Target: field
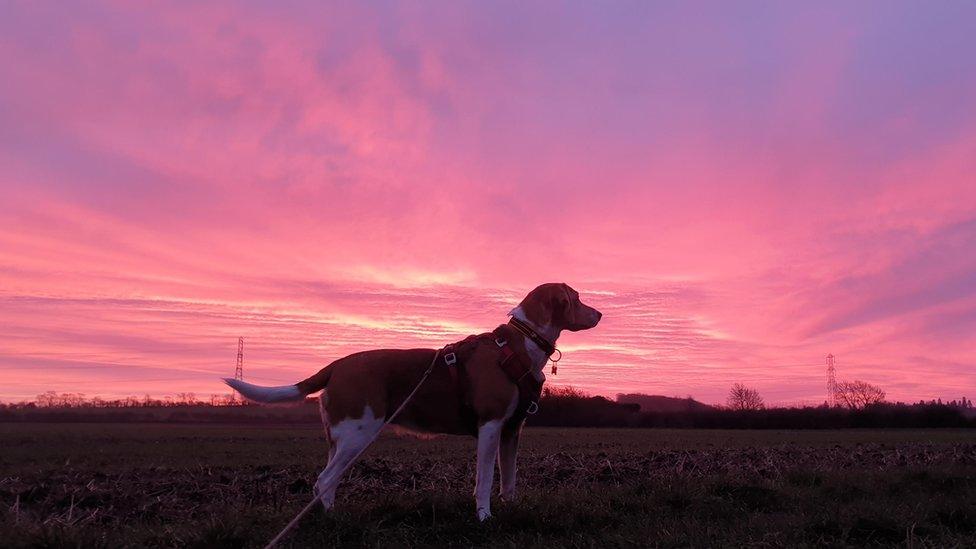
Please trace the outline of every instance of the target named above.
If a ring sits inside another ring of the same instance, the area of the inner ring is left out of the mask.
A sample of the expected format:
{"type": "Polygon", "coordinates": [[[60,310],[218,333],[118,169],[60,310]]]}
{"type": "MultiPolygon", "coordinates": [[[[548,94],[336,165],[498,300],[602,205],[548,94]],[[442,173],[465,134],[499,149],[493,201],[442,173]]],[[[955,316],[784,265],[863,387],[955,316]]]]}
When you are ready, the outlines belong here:
{"type": "MultiPolygon", "coordinates": [[[[446,437],[429,440],[386,434],[367,452],[340,487],[334,512],[313,511],[285,542],[285,546],[700,546],[798,546],[832,545],[976,546],[976,430],[720,431],[689,430],[533,429],[525,431],[520,459],[519,500],[512,503],[493,502],[494,519],[483,525],[473,519],[473,439],[446,437]]],[[[138,424],[0,424],[0,545],[7,547],[263,546],[310,498],[311,485],[325,461],[326,443],[319,428],[138,424]]]]}

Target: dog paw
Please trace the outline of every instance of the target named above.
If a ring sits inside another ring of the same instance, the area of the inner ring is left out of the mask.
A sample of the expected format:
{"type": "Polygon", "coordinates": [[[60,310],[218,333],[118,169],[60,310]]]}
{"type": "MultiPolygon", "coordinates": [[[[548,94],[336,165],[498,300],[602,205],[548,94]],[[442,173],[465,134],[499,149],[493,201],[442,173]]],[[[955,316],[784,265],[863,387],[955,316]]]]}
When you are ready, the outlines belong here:
{"type": "Polygon", "coordinates": [[[477,517],[480,522],[483,522],[487,520],[492,517],[490,510],[486,508],[477,508],[477,517]]]}
{"type": "Polygon", "coordinates": [[[328,511],[333,507],[334,503],[334,499],[328,497],[318,496],[318,500],[322,503],[324,511],[328,511]]]}
{"type": "Polygon", "coordinates": [[[334,493],[330,493],[324,490],[317,485],[313,486],[313,497],[319,500],[322,504],[325,511],[329,510],[333,507],[334,501],[334,493]]]}
{"type": "Polygon", "coordinates": [[[515,490],[509,490],[507,491],[502,491],[500,494],[500,498],[502,501],[509,502],[516,500],[516,495],[515,490]]]}

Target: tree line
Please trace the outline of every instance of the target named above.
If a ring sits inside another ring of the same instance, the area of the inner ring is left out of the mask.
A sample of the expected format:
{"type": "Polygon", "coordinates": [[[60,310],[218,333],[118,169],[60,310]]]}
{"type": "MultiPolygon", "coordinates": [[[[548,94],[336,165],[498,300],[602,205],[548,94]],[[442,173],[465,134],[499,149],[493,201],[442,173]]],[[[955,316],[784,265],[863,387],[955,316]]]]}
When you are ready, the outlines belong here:
{"type": "MultiPolygon", "coordinates": [[[[878,386],[859,380],[838,382],[834,388],[833,395],[837,405],[848,409],[859,410],[867,407],[885,402],[886,392],[878,386]]],[[[734,410],[760,410],[765,408],[764,400],[757,389],[747,387],[740,383],[735,383],[730,390],[727,400],[727,408],[734,410]]],[[[968,401],[964,396],[962,402],[964,407],[968,401]]]]}
{"type": "MultiPolygon", "coordinates": [[[[726,406],[707,406],[687,398],[687,405],[662,409],[642,409],[639,403],[619,401],[626,397],[630,400],[643,395],[618,395],[618,402],[599,396],[590,396],[574,389],[546,389],[538,414],[529,418],[528,425],[549,426],[622,427],[790,429],[975,427],[976,411],[968,397],[944,403],[940,400],[907,404],[885,402],[872,388],[848,399],[838,398],[839,405],[830,406],[825,403],[818,406],[794,407],[767,407],[756,390],[737,384],[732,386],[726,406]]],[[[669,399],[680,402],[685,399],[669,399]]]]}
{"type": "MultiPolygon", "coordinates": [[[[597,427],[742,428],[811,429],[861,427],[976,427],[976,411],[971,400],[965,397],[947,402],[936,400],[911,404],[886,402],[877,398],[838,398],[839,406],[767,407],[757,390],[736,383],[731,390],[725,406],[709,406],[693,400],[634,394],[617,396],[617,400],[587,394],[575,388],[545,388],[538,413],[528,417],[528,426],[597,427]]],[[[315,396],[295,406],[262,406],[248,405],[230,395],[201,400],[191,393],[181,393],[169,398],[129,397],[114,399],[86,398],[83,394],[46,392],[30,403],[0,404],[0,421],[118,422],[235,423],[319,423],[320,419],[315,396]]],[[[863,394],[877,396],[877,391],[867,390],[863,394]]]]}
{"type": "Polygon", "coordinates": [[[239,406],[248,404],[233,393],[212,394],[202,399],[192,392],[182,392],[157,398],[151,397],[148,393],[142,397],[132,395],[109,400],[99,396],[88,397],[83,393],[79,393],[47,391],[36,396],[34,400],[23,403],[5,405],[0,402],[0,406],[55,408],[122,408],[145,407],[200,406],[239,406]]]}

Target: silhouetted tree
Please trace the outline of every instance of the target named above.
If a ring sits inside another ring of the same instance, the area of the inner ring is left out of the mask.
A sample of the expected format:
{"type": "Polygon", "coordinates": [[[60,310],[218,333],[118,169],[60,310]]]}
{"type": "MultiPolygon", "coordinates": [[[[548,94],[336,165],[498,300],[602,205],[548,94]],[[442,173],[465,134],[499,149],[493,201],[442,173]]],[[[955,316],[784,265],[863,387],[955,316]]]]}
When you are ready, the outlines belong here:
{"type": "Polygon", "coordinates": [[[35,400],[38,407],[52,407],[57,405],[57,393],[54,391],[47,391],[43,393],[38,395],[35,400]]]}
{"type": "Polygon", "coordinates": [[[862,409],[870,405],[884,402],[886,394],[884,390],[879,387],[859,380],[847,382],[847,381],[838,382],[836,386],[836,394],[837,398],[841,404],[849,408],[857,410],[862,409]]]}
{"type": "Polygon", "coordinates": [[[765,404],[759,392],[755,389],[746,387],[739,383],[735,383],[731,389],[727,401],[728,407],[733,410],[760,410],[765,408],[765,404]]]}

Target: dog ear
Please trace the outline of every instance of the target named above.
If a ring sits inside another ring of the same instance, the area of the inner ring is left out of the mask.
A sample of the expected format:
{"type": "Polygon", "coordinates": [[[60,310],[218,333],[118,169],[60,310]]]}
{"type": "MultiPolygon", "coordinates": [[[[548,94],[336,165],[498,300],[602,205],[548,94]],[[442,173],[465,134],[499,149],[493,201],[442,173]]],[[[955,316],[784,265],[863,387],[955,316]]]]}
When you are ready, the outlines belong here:
{"type": "Polygon", "coordinates": [[[559,318],[562,324],[566,326],[575,324],[577,306],[577,300],[572,297],[569,288],[566,284],[561,284],[561,291],[556,294],[553,305],[554,317],[559,318]]]}
{"type": "Polygon", "coordinates": [[[519,306],[524,314],[526,319],[538,326],[549,326],[553,318],[552,301],[551,293],[544,290],[531,292],[523,301],[519,306]]]}

